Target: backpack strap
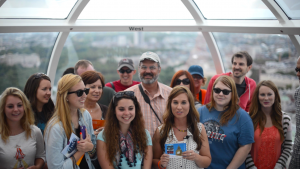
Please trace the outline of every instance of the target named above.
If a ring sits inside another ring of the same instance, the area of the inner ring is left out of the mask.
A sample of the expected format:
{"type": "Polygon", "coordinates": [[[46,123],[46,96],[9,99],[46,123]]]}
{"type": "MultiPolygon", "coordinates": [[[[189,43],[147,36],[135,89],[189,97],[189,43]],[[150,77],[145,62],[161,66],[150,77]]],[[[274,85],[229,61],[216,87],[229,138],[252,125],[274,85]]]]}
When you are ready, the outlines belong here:
{"type": "Polygon", "coordinates": [[[115,86],[114,86],[113,82],[110,82],[111,85],[113,90],[115,90],[115,86]]]}

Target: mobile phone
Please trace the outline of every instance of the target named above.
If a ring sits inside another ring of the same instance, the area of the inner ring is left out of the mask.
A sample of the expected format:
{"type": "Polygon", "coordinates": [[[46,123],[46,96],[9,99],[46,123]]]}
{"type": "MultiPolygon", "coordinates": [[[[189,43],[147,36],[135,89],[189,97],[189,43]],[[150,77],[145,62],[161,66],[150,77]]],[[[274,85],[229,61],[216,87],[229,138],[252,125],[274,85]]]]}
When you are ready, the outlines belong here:
{"type": "Polygon", "coordinates": [[[86,127],[84,126],[80,126],[80,131],[82,134],[82,138],[85,139],[86,139],[86,127]]]}

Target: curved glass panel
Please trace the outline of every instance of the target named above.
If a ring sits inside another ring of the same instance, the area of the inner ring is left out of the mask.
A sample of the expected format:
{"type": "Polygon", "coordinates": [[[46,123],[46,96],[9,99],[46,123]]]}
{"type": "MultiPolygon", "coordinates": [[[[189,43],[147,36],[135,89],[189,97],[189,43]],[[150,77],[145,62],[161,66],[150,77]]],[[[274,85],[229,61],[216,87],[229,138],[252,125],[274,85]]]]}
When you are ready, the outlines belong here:
{"type": "Polygon", "coordinates": [[[177,0],[126,0],[128,1],[120,0],[93,0],[95,1],[90,1],[80,15],[78,19],[90,19],[113,20],[115,19],[120,20],[124,19],[127,20],[136,20],[140,19],[145,20],[163,20],[168,19],[181,20],[185,19],[194,20],[190,13],[182,2],[177,0]]]}
{"type": "Polygon", "coordinates": [[[2,6],[0,9],[0,18],[42,18],[59,19],[63,19],[67,18],[67,17],[74,6],[76,4],[77,0],[7,0],[2,6]]]}
{"type": "Polygon", "coordinates": [[[296,67],[296,61],[299,56],[293,44],[290,39],[287,35],[263,34],[256,34],[222,33],[213,33],[215,39],[222,57],[223,62],[226,72],[231,71],[231,58],[233,54],[239,51],[246,51],[252,56],[253,60],[252,69],[248,72],[247,76],[253,79],[257,82],[264,80],[269,80],[273,81],[278,88],[281,98],[281,102],[282,110],[286,112],[291,116],[292,120],[293,133],[292,136],[295,136],[296,129],[295,116],[296,108],[294,104],[294,98],[293,98],[295,89],[299,86],[299,80],[296,75],[294,68],[296,67]]]}
{"type": "Polygon", "coordinates": [[[200,10],[203,15],[205,19],[276,19],[276,18],[273,14],[261,0],[232,0],[228,1],[220,0],[194,0],[194,1],[200,10]]]}
{"type": "Polygon", "coordinates": [[[275,1],[281,8],[289,18],[290,19],[298,19],[299,21],[300,17],[300,1],[298,0],[275,0],[275,1]]]}
{"type": "MultiPolygon", "coordinates": [[[[201,33],[171,32],[165,32],[161,33],[155,32],[107,32],[81,33],[71,32],[66,42],[61,55],[56,73],[56,83],[68,67],[74,67],[77,61],[81,59],[85,59],[90,60],[93,64],[95,69],[104,75],[106,83],[120,79],[117,73],[118,62],[123,58],[130,58],[134,61],[136,70],[138,67],[139,58],[141,54],[147,51],[152,51],[157,53],[160,57],[162,70],[159,76],[159,81],[169,86],[175,72],[182,69],[187,70],[192,65],[197,64],[202,66],[204,70],[204,76],[209,78],[216,73],[213,61],[212,61],[210,52],[201,33]]],[[[140,81],[138,77],[138,70],[132,80],[140,81]]]]}
{"type": "Polygon", "coordinates": [[[28,78],[35,73],[41,72],[46,73],[51,55],[58,33],[0,33],[0,76],[2,80],[0,84],[0,94],[8,87],[16,87],[23,90],[28,78]]]}

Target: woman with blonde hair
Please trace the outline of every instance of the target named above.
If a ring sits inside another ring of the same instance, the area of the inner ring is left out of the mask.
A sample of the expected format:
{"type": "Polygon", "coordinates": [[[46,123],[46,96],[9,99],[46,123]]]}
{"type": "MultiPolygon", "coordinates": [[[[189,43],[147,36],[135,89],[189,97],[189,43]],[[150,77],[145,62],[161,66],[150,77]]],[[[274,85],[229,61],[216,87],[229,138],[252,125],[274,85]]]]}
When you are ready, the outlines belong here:
{"type": "Polygon", "coordinates": [[[273,82],[269,80],[264,80],[257,85],[253,95],[253,97],[249,113],[252,119],[255,131],[254,130],[254,135],[255,143],[253,143],[251,151],[246,160],[246,167],[250,169],[279,169],[286,168],[286,164],[291,154],[292,143],[291,126],[291,118],[287,114],[282,111],[281,106],[281,101],[279,93],[277,88],[273,82]]]}
{"type": "Polygon", "coordinates": [[[39,169],[43,166],[45,159],[45,152],[43,138],[41,131],[38,127],[34,125],[34,115],[32,111],[31,106],[24,93],[20,90],[13,87],[8,88],[2,93],[0,101],[0,137],[1,135],[0,144],[0,160],[1,168],[24,168],[33,169],[37,168],[39,169]]]}
{"type": "Polygon", "coordinates": [[[172,90],[168,98],[166,110],[163,116],[163,125],[159,126],[155,133],[153,137],[153,166],[158,167],[159,169],[163,168],[176,169],[182,168],[189,169],[200,168],[204,168],[208,167],[211,161],[211,156],[209,150],[209,145],[206,133],[203,125],[199,121],[199,114],[195,108],[194,103],[194,99],[193,95],[187,87],[181,86],[175,86],[172,90]],[[175,143],[186,143],[186,151],[182,153],[183,158],[169,158],[169,155],[164,153],[165,148],[165,144],[172,144],[175,143]]]}
{"type": "Polygon", "coordinates": [[[48,168],[78,168],[78,166],[76,164],[80,158],[84,155],[80,164],[79,163],[79,168],[90,169],[95,169],[91,161],[92,160],[96,160],[95,151],[95,136],[93,132],[92,119],[88,111],[83,109],[85,100],[88,93],[89,93],[89,89],[85,88],[85,86],[80,76],[71,74],[67,74],[59,80],[58,85],[55,111],[52,117],[49,121],[45,129],[46,158],[47,160],[48,168]],[[62,151],[68,144],[72,133],[81,139],[77,143],[77,152],[69,158],[65,157],[62,151]],[[82,139],[82,134],[79,128],[84,126],[86,127],[86,139],[82,139]]]}
{"type": "Polygon", "coordinates": [[[109,106],[106,118],[105,128],[98,134],[97,141],[97,148],[98,160],[100,164],[103,169],[112,169],[114,168],[119,169],[124,168],[141,169],[150,169],[152,160],[152,146],[151,137],[149,133],[145,128],[145,124],[141,110],[141,108],[135,96],[133,91],[123,91],[115,94],[109,106]]]}
{"type": "Polygon", "coordinates": [[[238,104],[239,100],[234,80],[228,76],[221,76],[216,79],[213,85],[213,89],[211,92],[211,101],[207,105],[200,108],[198,110],[200,114],[200,122],[204,124],[210,144],[210,150],[212,158],[212,162],[208,169],[223,168],[232,168],[245,169],[245,160],[247,156],[251,149],[251,146],[254,141],[254,133],[253,124],[251,119],[247,112],[240,108],[238,104]]]}

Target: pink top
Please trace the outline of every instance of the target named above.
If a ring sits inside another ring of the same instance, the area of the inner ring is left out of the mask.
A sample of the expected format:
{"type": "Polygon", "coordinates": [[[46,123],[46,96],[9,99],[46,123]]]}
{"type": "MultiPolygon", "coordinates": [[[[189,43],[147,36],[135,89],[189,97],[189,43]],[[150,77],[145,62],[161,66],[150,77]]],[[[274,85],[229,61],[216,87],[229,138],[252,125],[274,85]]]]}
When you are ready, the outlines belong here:
{"type": "Polygon", "coordinates": [[[274,126],[266,128],[265,126],[264,130],[260,136],[260,130],[259,125],[258,125],[254,133],[254,135],[255,143],[252,144],[251,155],[253,159],[254,163],[257,168],[258,169],[274,169],[275,166],[281,154],[281,146],[282,142],[280,139],[280,135],[278,129],[274,126]]]}

